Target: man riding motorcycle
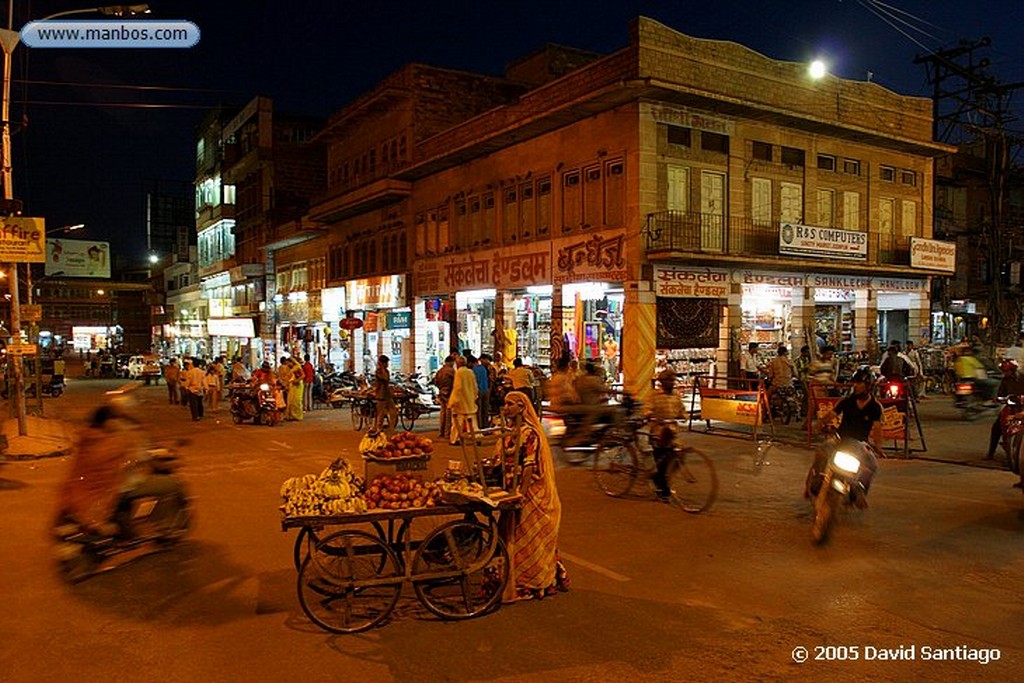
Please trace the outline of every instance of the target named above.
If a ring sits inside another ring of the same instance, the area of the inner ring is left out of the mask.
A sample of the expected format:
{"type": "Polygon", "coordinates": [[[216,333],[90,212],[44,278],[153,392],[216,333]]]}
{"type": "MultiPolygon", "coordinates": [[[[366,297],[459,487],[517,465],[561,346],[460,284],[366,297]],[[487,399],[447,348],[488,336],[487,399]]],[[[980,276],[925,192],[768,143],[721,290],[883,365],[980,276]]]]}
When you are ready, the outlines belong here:
{"type": "MultiPolygon", "coordinates": [[[[873,396],[875,377],[870,368],[862,367],[855,372],[852,378],[853,388],[852,392],[838,402],[822,421],[825,426],[834,424],[838,421],[837,434],[841,440],[850,439],[865,443],[868,462],[864,463],[858,479],[865,495],[878,466],[876,453],[881,451],[878,445],[881,434],[882,406],[873,396]]],[[[828,461],[829,454],[826,449],[818,448],[806,480],[804,494],[805,498],[812,498],[816,492],[813,487],[818,475],[824,471],[828,461]]],[[[856,505],[866,508],[867,504],[864,494],[855,498],[856,505]]]]}
{"type": "MultiPolygon", "coordinates": [[[[1013,394],[1024,396],[1024,377],[1015,361],[1007,359],[999,365],[1003,373],[1003,377],[997,389],[997,397],[1005,397],[1013,394]]],[[[986,459],[993,460],[998,445],[1002,438],[1003,424],[1005,417],[1001,411],[994,421],[990,431],[990,440],[986,459]]]]}
{"type": "Polygon", "coordinates": [[[96,409],[79,440],[68,478],[61,489],[59,515],[63,519],[69,518],[89,531],[104,536],[126,536],[131,528],[130,520],[123,517],[130,512],[130,500],[150,496],[157,497],[177,494],[179,487],[175,479],[165,475],[145,473],[137,467],[142,458],[141,444],[146,442],[144,429],[133,416],[133,399],[124,393],[118,393],[104,405],[96,409]]]}

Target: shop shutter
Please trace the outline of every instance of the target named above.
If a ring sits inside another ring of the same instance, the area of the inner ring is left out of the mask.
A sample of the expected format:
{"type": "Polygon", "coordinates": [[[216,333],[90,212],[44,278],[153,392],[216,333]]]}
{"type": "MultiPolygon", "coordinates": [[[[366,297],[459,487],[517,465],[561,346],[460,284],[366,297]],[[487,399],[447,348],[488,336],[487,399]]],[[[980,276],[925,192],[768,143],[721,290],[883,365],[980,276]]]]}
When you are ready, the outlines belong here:
{"type": "Polygon", "coordinates": [[[720,300],[713,299],[657,297],[656,304],[657,349],[716,348],[719,344],[720,312],[720,300]]]}

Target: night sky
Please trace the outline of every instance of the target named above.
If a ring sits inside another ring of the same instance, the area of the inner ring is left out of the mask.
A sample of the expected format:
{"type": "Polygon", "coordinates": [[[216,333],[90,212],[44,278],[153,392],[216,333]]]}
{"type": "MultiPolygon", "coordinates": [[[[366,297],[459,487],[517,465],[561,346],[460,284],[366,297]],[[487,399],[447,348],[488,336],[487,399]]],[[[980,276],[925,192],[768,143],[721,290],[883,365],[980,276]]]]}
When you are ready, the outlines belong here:
{"type": "MultiPolygon", "coordinates": [[[[822,55],[840,77],[876,82],[903,94],[930,95],[925,69],[912,60],[929,49],[954,46],[962,39],[992,38],[990,74],[1005,84],[1024,81],[1024,52],[1018,34],[1024,23],[1024,3],[1019,0],[793,0],[789,1],[741,0],[646,2],[523,0],[516,2],[391,2],[384,0],[208,0],[204,2],[152,0],[153,18],[192,20],[203,32],[199,46],[187,50],[45,50],[20,46],[15,53],[12,93],[15,195],[25,200],[26,214],[45,217],[49,228],[85,222],[88,228],[74,237],[112,241],[115,252],[138,260],[144,258],[144,182],[155,180],[191,181],[194,174],[195,126],[216,102],[243,103],[258,93],[274,98],[276,109],[325,117],[410,61],[500,75],[506,64],[550,42],[606,53],[626,46],[629,20],[642,13],[693,37],[733,40],[778,60],[806,61],[822,55]]],[[[86,0],[16,1],[14,27],[59,11],[94,6],[86,0]]]]}

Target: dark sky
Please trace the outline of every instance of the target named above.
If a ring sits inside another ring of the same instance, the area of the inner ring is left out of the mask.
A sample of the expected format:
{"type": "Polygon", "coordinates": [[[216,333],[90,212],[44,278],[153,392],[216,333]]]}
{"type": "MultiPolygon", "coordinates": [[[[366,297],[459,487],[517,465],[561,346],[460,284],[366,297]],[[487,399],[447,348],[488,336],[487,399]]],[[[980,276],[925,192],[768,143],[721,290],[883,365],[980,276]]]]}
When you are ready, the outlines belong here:
{"type": "MultiPolygon", "coordinates": [[[[904,94],[929,95],[925,68],[912,63],[917,54],[985,36],[992,37],[990,74],[1005,84],[1024,81],[1024,52],[1018,35],[1024,20],[1022,0],[758,0],[672,1],[558,0],[501,2],[351,0],[152,0],[153,18],[192,20],[203,32],[199,45],[191,49],[135,50],[49,50],[20,46],[15,53],[12,105],[15,195],[26,200],[26,214],[45,217],[50,228],[85,222],[88,229],[75,237],[111,240],[114,251],[132,258],[144,258],[144,182],[155,180],[192,181],[194,165],[194,128],[201,118],[218,101],[243,103],[257,93],[274,97],[277,109],[325,117],[410,61],[501,75],[504,65],[550,41],[605,53],[626,46],[629,20],[642,13],[690,36],[737,41],[775,59],[802,61],[824,55],[840,77],[864,80],[871,71],[873,81],[904,94]]],[[[14,27],[56,12],[93,6],[88,0],[32,0],[16,2],[14,27]]]]}

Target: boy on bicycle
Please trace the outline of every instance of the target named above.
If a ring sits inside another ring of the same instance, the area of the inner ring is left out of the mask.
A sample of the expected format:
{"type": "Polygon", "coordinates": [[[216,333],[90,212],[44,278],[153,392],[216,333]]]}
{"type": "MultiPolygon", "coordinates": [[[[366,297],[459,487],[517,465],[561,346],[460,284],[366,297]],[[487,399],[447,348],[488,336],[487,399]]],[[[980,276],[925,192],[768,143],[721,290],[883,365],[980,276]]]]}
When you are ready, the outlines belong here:
{"type": "Polygon", "coordinates": [[[677,428],[676,420],[685,418],[685,410],[681,399],[674,391],[676,376],[674,370],[666,369],[659,374],[657,378],[661,391],[654,394],[651,400],[649,414],[652,419],[651,441],[657,469],[653,479],[658,499],[663,502],[668,502],[671,494],[666,475],[668,466],[675,454],[675,443],[677,428]]]}

